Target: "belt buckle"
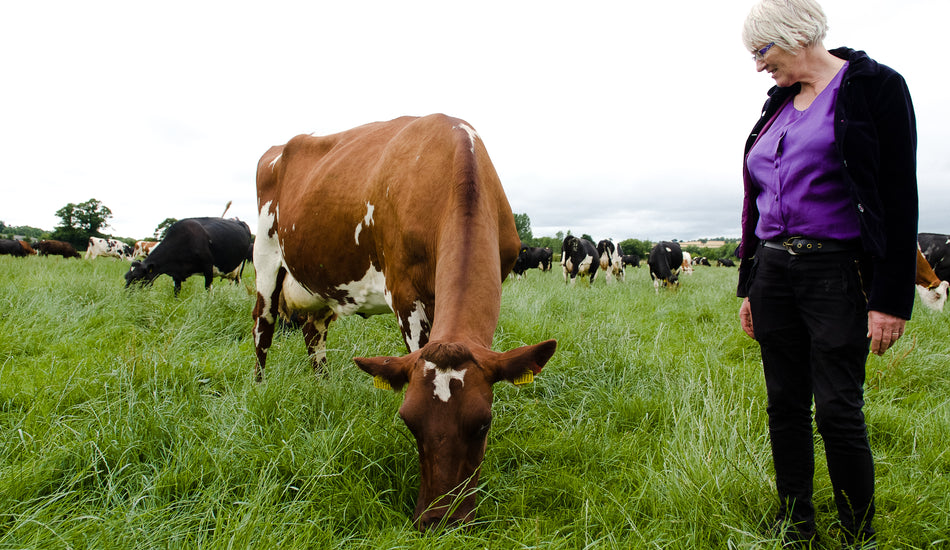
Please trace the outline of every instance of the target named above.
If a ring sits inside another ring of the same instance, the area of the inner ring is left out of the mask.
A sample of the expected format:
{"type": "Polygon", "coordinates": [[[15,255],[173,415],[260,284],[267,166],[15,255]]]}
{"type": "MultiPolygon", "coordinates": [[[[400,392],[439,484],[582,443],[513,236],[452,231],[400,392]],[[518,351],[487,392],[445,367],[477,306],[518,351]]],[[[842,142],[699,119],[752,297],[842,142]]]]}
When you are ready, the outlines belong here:
{"type": "Polygon", "coordinates": [[[794,248],[794,241],[800,238],[798,237],[789,237],[788,239],[782,242],[782,245],[787,251],[790,255],[798,255],[794,248]]]}
{"type": "Polygon", "coordinates": [[[811,239],[806,239],[799,236],[797,237],[790,237],[785,241],[782,244],[791,255],[798,255],[821,251],[822,243],[811,239]]]}

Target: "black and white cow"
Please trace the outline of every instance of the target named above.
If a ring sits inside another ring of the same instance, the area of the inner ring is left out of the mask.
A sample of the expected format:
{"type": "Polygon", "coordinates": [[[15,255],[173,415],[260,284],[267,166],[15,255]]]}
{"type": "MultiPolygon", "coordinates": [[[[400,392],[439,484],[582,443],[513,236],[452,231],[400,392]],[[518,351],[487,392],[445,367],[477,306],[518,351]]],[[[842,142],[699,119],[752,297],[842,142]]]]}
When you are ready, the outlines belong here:
{"type": "Polygon", "coordinates": [[[604,271],[606,283],[611,284],[613,277],[622,282],[624,278],[624,274],[622,260],[622,250],[620,246],[615,244],[609,239],[598,241],[597,248],[600,269],[604,271]]]}
{"type": "Polygon", "coordinates": [[[639,256],[634,254],[628,255],[622,255],[621,258],[623,266],[630,265],[638,269],[640,265],[640,260],[639,256]]]}
{"type": "Polygon", "coordinates": [[[85,254],[85,259],[93,259],[100,256],[113,257],[130,261],[133,256],[133,247],[119,240],[94,237],[90,237],[85,254]]]}
{"type": "Polygon", "coordinates": [[[516,275],[519,280],[527,269],[537,268],[543,271],[550,271],[552,263],[553,252],[550,248],[544,247],[534,247],[528,246],[522,243],[518,257],[512,270],[516,275]]]}
{"type": "Polygon", "coordinates": [[[662,241],[653,246],[649,255],[648,262],[651,277],[656,293],[662,281],[663,286],[679,286],[678,275],[683,263],[683,258],[681,246],[675,242],[662,241]]]}
{"type": "Polygon", "coordinates": [[[692,264],[695,265],[699,265],[710,266],[710,264],[708,258],[704,256],[699,256],[701,257],[693,258],[692,260],[692,264]]]}
{"type": "Polygon", "coordinates": [[[170,226],[163,240],[155,247],[144,261],[134,261],[125,276],[127,287],[134,282],[151,283],[161,274],[168,274],[174,280],[175,296],[179,294],[182,282],[194,274],[204,274],[206,289],[210,287],[213,277],[217,276],[239,281],[251,241],[249,226],[241,220],[205,217],[183,219],[170,226]]]}
{"type": "Polygon", "coordinates": [[[943,281],[950,280],[950,235],[930,233],[918,233],[918,244],[923,255],[931,267],[938,278],[943,281]]]}
{"type": "Polygon", "coordinates": [[[565,282],[570,282],[571,285],[575,284],[577,275],[590,275],[590,283],[593,283],[599,264],[597,250],[593,243],[589,240],[569,235],[562,242],[561,259],[565,282]]]}

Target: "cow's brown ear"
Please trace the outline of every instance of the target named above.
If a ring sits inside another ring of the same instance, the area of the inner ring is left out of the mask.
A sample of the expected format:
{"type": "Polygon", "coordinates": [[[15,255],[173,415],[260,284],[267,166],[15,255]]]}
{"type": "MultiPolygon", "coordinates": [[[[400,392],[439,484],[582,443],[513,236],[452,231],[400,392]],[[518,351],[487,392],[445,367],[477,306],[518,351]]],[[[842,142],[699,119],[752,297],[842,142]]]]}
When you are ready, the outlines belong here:
{"type": "Polygon", "coordinates": [[[492,383],[504,380],[516,382],[529,372],[533,375],[539,373],[555,352],[557,345],[557,341],[552,339],[533,345],[520,347],[510,351],[498,354],[486,361],[481,361],[482,365],[490,369],[492,383]]]}
{"type": "Polygon", "coordinates": [[[399,392],[407,382],[409,370],[415,359],[404,357],[391,357],[380,356],[371,358],[354,357],[354,361],[360,369],[374,377],[374,386],[385,389],[392,389],[399,392]]]}

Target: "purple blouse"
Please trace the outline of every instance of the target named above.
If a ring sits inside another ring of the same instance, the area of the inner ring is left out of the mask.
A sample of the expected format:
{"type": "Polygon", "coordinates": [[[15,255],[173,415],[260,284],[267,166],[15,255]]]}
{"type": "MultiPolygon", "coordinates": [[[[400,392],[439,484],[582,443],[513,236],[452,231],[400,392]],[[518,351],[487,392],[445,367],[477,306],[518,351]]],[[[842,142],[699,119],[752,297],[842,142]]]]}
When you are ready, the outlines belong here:
{"type": "Polygon", "coordinates": [[[760,217],[755,232],[760,239],[767,240],[788,236],[849,240],[860,238],[860,226],[845,179],[843,166],[834,147],[834,105],[847,62],[828,85],[805,111],[797,111],[791,99],[784,105],[767,131],[761,135],[748,154],[747,162],[753,185],[758,192],[756,202],[760,217]]]}

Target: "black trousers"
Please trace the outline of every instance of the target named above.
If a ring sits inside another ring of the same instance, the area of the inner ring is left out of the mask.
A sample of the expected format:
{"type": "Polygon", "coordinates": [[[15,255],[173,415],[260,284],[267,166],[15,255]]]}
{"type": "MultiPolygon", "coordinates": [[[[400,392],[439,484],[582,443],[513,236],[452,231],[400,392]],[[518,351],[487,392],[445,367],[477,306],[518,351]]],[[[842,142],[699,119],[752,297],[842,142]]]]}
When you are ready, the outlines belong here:
{"type": "Polygon", "coordinates": [[[815,514],[812,502],[814,467],[814,455],[811,407],[814,399],[816,425],[823,441],[839,519],[846,530],[856,535],[873,533],[871,523],[874,513],[874,468],[863,411],[863,390],[869,343],[867,335],[867,302],[862,283],[856,253],[840,252],[793,256],[782,250],[760,247],[757,251],[749,293],[754,332],[761,349],[768,399],[767,411],[781,517],[790,519],[805,529],[814,529],[815,514]]]}

